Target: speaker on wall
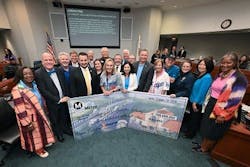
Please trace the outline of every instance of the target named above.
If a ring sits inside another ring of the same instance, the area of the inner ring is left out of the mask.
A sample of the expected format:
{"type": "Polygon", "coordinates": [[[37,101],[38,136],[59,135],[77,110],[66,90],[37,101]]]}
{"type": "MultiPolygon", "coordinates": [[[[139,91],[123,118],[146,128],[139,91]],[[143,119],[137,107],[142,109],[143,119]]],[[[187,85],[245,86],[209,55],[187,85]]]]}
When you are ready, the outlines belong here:
{"type": "Polygon", "coordinates": [[[53,1],[52,0],[53,7],[59,8],[63,8],[61,7],[63,6],[61,2],[57,0],[53,1]]]}
{"type": "Polygon", "coordinates": [[[131,17],[122,17],[121,20],[121,39],[124,40],[132,40],[133,26],[133,18],[131,17]]]}
{"type": "Polygon", "coordinates": [[[53,34],[53,38],[56,39],[68,39],[68,37],[66,21],[64,13],[50,12],[50,17],[51,27],[53,34]]]}
{"type": "Polygon", "coordinates": [[[131,10],[130,7],[124,7],[123,12],[126,13],[130,13],[131,10]]]}

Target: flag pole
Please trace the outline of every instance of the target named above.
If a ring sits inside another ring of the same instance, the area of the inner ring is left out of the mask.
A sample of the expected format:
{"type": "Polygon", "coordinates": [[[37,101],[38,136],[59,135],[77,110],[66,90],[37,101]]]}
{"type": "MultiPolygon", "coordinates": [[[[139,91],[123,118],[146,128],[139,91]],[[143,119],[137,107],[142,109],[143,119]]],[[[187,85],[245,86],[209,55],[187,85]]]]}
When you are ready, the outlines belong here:
{"type": "Polygon", "coordinates": [[[136,57],[136,61],[140,60],[139,59],[139,54],[141,47],[141,36],[139,33],[137,45],[136,57]]]}
{"type": "Polygon", "coordinates": [[[46,49],[48,53],[50,53],[53,57],[55,61],[56,64],[57,62],[57,61],[54,47],[53,46],[52,42],[49,35],[47,31],[46,32],[47,42],[46,49]]]}

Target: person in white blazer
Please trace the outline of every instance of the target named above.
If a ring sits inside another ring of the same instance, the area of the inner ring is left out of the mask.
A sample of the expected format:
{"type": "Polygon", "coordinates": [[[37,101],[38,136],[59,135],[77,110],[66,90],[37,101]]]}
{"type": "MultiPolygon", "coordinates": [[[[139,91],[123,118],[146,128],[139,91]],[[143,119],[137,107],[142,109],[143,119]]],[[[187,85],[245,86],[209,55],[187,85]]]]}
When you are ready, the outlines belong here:
{"type": "Polygon", "coordinates": [[[123,92],[125,93],[129,91],[133,91],[137,89],[138,85],[136,73],[135,74],[134,68],[132,64],[128,62],[125,62],[123,66],[122,67],[122,74],[121,76],[123,88],[123,92]]]}

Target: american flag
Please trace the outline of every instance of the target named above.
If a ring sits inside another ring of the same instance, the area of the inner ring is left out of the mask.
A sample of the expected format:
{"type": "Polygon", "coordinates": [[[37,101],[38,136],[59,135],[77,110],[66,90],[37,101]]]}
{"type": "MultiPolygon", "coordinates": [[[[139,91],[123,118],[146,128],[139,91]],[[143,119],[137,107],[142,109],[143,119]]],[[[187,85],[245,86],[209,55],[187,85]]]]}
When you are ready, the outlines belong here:
{"type": "Polygon", "coordinates": [[[54,58],[56,61],[55,53],[52,43],[50,39],[50,37],[48,33],[46,31],[47,41],[47,52],[51,54],[54,58]]]}

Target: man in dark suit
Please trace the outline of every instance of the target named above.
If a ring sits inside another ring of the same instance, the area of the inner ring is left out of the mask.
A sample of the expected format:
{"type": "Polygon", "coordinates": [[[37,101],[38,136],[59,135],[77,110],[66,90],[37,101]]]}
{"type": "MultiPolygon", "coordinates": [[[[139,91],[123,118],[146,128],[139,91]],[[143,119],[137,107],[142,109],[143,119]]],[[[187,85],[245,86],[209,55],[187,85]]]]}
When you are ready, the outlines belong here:
{"type": "Polygon", "coordinates": [[[153,71],[152,73],[153,68],[153,65],[147,61],[148,57],[148,50],[146,49],[142,49],[144,50],[140,50],[139,57],[139,61],[135,62],[134,65],[135,70],[137,77],[138,82],[138,86],[137,91],[148,92],[149,89],[151,84],[149,83],[151,82],[147,82],[148,78],[150,80],[152,80],[153,75],[152,77],[153,71]]]}
{"type": "Polygon", "coordinates": [[[122,54],[123,54],[122,64],[121,62],[122,66],[123,65],[127,62],[128,62],[130,54],[129,50],[128,49],[124,49],[122,54]]]}
{"type": "Polygon", "coordinates": [[[185,58],[186,56],[186,52],[184,46],[181,46],[177,56],[177,58],[185,58]]]}
{"type": "Polygon", "coordinates": [[[116,54],[114,57],[115,68],[115,72],[119,74],[121,74],[122,70],[122,56],[120,54],[116,54]]]}
{"type": "Polygon", "coordinates": [[[174,56],[172,57],[177,57],[177,55],[176,46],[174,44],[171,48],[171,50],[169,54],[170,55],[174,56]]]}
{"type": "Polygon", "coordinates": [[[70,58],[71,62],[70,60],[70,65],[73,67],[79,67],[78,60],[78,53],[76,51],[72,51],[71,53],[70,51],[70,58]]]}
{"type": "Polygon", "coordinates": [[[109,49],[106,47],[102,47],[101,50],[101,56],[100,60],[102,64],[104,64],[106,60],[106,59],[110,58],[109,53],[109,49]]]}
{"type": "Polygon", "coordinates": [[[74,71],[71,76],[70,80],[70,84],[72,95],[72,97],[86,96],[97,93],[97,88],[99,87],[100,83],[98,82],[98,78],[96,72],[88,66],[88,57],[87,53],[82,52],[80,53],[79,54],[79,63],[80,67],[74,69],[74,71]]]}
{"type": "MultiPolygon", "coordinates": [[[[69,97],[72,97],[70,87],[70,78],[74,70],[73,70],[75,67],[70,66],[70,57],[68,53],[64,52],[60,52],[58,55],[58,59],[60,64],[60,67],[57,69],[61,72],[58,74],[62,74],[64,79],[63,81],[66,93],[69,97]]],[[[70,116],[67,103],[65,103],[65,120],[66,118],[65,123],[63,129],[64,134],[73,135],[72,130],[71,122],[70,117],[70,116]]]]}
{"type": "Polygon", "coordinates": [[[48,108],[49,116],[52,126],[52,128],[59,141],[62,142],[64,141],[63,132],[63,124],[65,123],[65,119],[63,110],[65,109],[65,104],[68,99],[65,89],[62,76],[63,76],[58,69],[54,67],[55,63],[55,59],[54,58],[50,53],[44,52],[41,57],[42,63],[42,67],[35,71],[35,79],[37,83],[38,87],[38,88],[44,98],[45,98],[47,107],[48,108]]]}

